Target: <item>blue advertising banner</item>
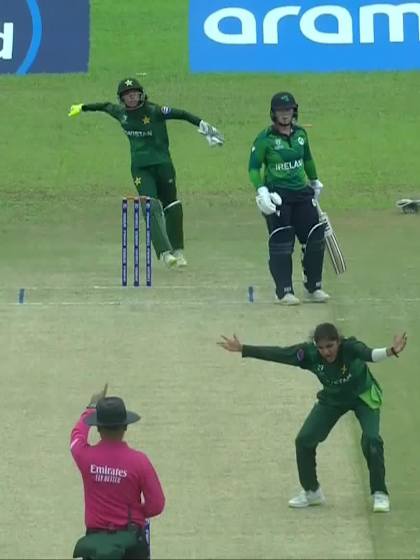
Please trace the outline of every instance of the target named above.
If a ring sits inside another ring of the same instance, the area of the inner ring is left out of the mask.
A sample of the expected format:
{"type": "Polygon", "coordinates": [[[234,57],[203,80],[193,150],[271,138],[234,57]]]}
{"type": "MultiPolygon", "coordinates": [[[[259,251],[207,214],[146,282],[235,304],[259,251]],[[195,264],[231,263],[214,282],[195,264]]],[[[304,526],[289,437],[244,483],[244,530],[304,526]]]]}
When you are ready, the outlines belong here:
{"type": "Polygon", "coordinates": [[[29,73],[56,73],[87,72],[89,59],[89,41],[90,23],[89,0],[0,0],[0,74],[12,73],[22,75],[29,73]]]}
{"type": "Polygon", "coordinates": [[[378,3],[367,0],[336,0],[327,3],[323,0],[201,0],[190,0],[189,23],[189,42],[190,68],[192,72],[311,72],[412,70],[420,68],[420,1],[414,2],[389,1],[378,3]]]}

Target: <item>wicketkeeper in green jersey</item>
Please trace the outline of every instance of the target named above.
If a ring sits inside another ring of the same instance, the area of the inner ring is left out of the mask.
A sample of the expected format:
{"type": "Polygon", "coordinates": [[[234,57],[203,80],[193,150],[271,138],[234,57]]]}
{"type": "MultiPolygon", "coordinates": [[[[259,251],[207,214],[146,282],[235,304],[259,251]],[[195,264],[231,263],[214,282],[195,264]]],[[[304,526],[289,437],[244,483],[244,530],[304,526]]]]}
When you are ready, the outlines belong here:
{"type": "MultiPolygon", "coordinates": [[[[151,237],[157,255],[169,268],[175,265],[183,267],[187,265],[184,253],[183,215],[182,204],[177,197],[176,176],[169,149],[169,142],[166,121],[171,119],[184,120],[197,126],[199,132],[205,136],[210,146],[223,145],[224,139],[218,130],[200,118],[185,111],[158,105],[149,101],[142,85],[135,78],[126,78],[119,83],[117,92],[119,103],[115,104],[109,102],[72,105],[68,116],[75,116],[88,111],[101,111],[108,114],[119,122],[130,143],[131,157],[131,172],[134,184],[140,197],[151,197],[151,237]]],[[[142,201],[143,213],[146,205],[142,201]]]]}
{"type": "Polygon", "coordinates": [[[289,501],[289,507],[300,508],[324,503],[325,498],[318,481],[316,469],[316,450],[319,443],[323,442],[339,419],[349,411],[353,411],[359,422],[362,429],[361,445],[368,467],[374,512],[388,512],[390,508],[389,496],[385,481],[385,473],[383,441],[380,435],[380,407],[382,403],[382,390],[370,370],[366,362],[378,362],[388,357],[397,356],[405,349],[407,339],[406,334],[396,335],[390,347],[372,349],[353,337],[342,338],[333,324],[323,323],[316,327],[312,340],[286,347],[275,347],[242,345],[235,335],[231,338],[223,337],[219,345],[231,352],[241,352],[243,357],[248,357],[295,366],[310,371],[315,374],[324,387],[317,395],[318,399],[295,439],[297,464],[300,481],[303,491],[289,501]]]}
{"type": "Polygon", "coordinates": [[[256,204],[266,219],[269,235],[269,268],[275,284],[277,301],[285,305],[295,305],[300,303],[294,292],[292,280],[292,256],[296,235],[302,247],[302,264],[304,275],[305,301],[319,303],[327,301],[329,296],[322,288],[322,272],[325,243],[324,238],[325,225],[320,222],[314,198],[318,199],[323,186],[318,177],[314,161],[311,154],[307,132],[297,124],[298,106],[292,94],[285,92],[280,92],[272,97],[270,114],[273,124],[258,135],[252,147],[249,163],[249,177],[257,191],[256,204]]]}

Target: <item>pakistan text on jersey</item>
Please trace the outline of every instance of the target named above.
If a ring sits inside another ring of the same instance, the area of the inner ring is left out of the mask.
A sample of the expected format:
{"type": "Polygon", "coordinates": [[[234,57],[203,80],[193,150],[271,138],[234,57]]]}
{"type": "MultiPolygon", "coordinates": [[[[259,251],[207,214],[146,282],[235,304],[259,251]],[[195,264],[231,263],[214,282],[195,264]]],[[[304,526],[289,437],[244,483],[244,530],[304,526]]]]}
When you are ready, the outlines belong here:
{"type": "Polygon", "coordinates": [[[126,135],[130,137],[136,137],[136,138],[149,136],[149,137],[153,136],[153,132],[152,130],[142,131],[132,130],[128,130],[130,131],[125,131],[126,135]]]}
{"type": "Polygon", "coordinates": [[[292,162],[287,162],[279,163],[275,164],[275,170],[278,171],[286,171],[293,170],[299,168],[303,166],[303,161],[304,160],[300,159],[299,160],[295,160],[292,162]]]}
{"type": "Polygon", "coordinates": [[[344,377],[334,380],[328,380],[328,382],[325,381],[325,378],[323,382],[324,384],[337,385],[345,384],[345,383],[349,382],[352,377],[353,376],[349,373],[346,377],[344,377]]]}

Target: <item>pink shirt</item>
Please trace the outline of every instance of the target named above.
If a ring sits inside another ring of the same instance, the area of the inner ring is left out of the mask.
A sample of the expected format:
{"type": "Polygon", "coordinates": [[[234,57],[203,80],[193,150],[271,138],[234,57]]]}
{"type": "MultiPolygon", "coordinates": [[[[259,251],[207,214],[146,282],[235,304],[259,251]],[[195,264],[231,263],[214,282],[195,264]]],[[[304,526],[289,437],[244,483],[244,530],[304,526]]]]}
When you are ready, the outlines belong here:
{"type": "Polygon", "coordinates": [[[165,499],[157,473],[146,455],[129,447],[125,442],[100,441],[97,445],[89,445],[88,440],[89,427],[83,420],[94,412],[88,408],[81,416],[71,432],[70,450],[83,478],[85,502],[85,524],[88,529],[119,529],[126,526],[130,521],[143,527],[146,519],[160,514],[164,510],[165,499]]]}

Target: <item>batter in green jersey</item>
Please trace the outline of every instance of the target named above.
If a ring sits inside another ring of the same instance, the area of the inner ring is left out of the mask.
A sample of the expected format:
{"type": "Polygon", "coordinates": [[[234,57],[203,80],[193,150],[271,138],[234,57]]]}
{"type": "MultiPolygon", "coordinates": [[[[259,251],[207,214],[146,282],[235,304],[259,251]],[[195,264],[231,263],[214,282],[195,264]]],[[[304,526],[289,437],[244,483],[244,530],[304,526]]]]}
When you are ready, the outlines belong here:
{"type": "Polygon", "coordinates": [[[319,219],[315,201],[319,196],[323,185],[318,179],[315,165],[311,152],[307,132],[297,124],[298,106],[292,94],[285,92],[280,92],[272,97],[270,114],[273,124],[261,132],[254,141],[249,160],[249,177],[257,192],[256,202],[266,221],[269,235],[269,269],[275,284],[277,302],[283,305],[296,305],[301,302],[294,293],[292,278],[292,256],[296,236],[302,246],[302,263],[304,275],[304,301],[323,304],[330,297],[322,288],[322,274],[324,251],[324,225],[319,219]]]}
{"type": "Polygon", "coordinates": [[[151,237],[157,256],[163,260],[168,267],[176,266],[185,267],[187,263],[184,253],[183,215],[182,204],[177,197],[176,176],[169,149],[169,142],[166,121],[171,119],[184,120],[198,127],[198,131],[205,136],[210,146],[222,145],[224,140],[219,131],[198,117],[183,110],[175,109],[149,102],[143,88],[135,78],[128,78],[119,83],[117,92],[120,103],[114,104],[109,102],[73,105],[68,116],[74,116],[84,112],[100,111],[106,113],[118,121],[130,144],[131,160],[131,172],[134,184],[142,201],[143,212],[145,212],[144,198],[151,198],[151,237]]]}
{"type": "Polygon", "coordinates": [[[397,356],[405,349],[407,339],[406,334],[395,336],[392,345],[388,347],[372,349],[353,337],[342,338],[333,324],[324,323],[317,326],[314,333],[313,340],[285,347],[255,346],[243,345],[235,335],[231,338],[223,336],[219,345],[231,352],[240,352],[244,358],[249,357],[288,365],[311,371],[318,379],[324,388],[317,394],[318,399],[295,439],[297,464],[300,481],[303,491],[289,501],[289,507],[300,508],[324,503],[325,498],[318,481],[316,469],[316,449],[319,443],[323,442],[339,419],[349,411],[353,411],[359,422],[362,429],[361,445],[368,467],[374,512],[388,512],[390,508],[389,496],[385,481],[385,472],[383,440],[380,435],[380,407],[382,403],[382,390],[368,367],[367,362],[378,362],[388,357],[397,356]]]}

